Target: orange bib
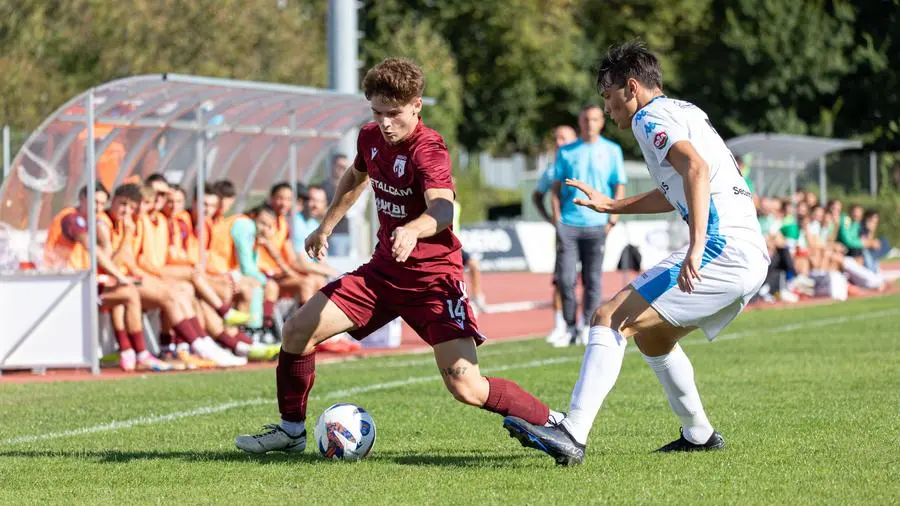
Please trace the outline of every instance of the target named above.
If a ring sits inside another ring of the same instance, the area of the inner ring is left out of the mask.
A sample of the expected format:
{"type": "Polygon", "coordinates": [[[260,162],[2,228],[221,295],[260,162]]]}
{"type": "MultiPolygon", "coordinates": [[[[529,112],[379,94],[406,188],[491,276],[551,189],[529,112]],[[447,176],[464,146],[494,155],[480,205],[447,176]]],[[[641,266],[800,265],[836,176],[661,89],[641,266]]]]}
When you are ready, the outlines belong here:
{"type": "Polygon", "coordinates": [[[81,243],[72,240],[65,236],[62,229],[62,220],[78,211],[74,208],[67,208],[58,214],[52,222],[49,228],[44,250],[44,262],[48,267],[57,269],[66,268],[81,270],[90,269],[90,253],[81,243]]]}

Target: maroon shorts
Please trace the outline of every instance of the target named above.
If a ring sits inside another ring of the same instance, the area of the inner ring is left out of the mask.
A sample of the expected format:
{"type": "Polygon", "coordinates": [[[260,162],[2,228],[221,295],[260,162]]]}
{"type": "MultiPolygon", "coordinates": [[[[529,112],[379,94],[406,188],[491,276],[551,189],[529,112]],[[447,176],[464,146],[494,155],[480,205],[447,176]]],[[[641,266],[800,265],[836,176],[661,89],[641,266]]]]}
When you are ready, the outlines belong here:
{"type": "Polygon", "coordinates": [[[387,280],[395,278],[381,271],[370,262],[324,286],[321,290],[359,328],[348,333],[357,340],[361,340],[399,316],[426,342],[431,346],[461,338],[473,337],[478,345],[486,339],[479,331],[461,279],[451,275],[442,276],[423,289],[399,289],[387,280]]]}

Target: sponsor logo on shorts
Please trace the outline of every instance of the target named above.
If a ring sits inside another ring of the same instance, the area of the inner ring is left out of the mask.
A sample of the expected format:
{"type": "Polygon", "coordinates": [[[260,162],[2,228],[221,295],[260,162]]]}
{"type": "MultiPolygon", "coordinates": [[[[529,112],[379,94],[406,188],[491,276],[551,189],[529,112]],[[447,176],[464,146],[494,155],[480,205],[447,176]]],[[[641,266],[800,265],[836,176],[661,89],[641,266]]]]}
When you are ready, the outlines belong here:
{"type": "Polygon", "coordinates": [[[653,142],[654,146],[658,149],[663,149],[667,145],[668,139],[667,133],[664,131],[658,133],[654,136],[654,140],[653,142]]]}

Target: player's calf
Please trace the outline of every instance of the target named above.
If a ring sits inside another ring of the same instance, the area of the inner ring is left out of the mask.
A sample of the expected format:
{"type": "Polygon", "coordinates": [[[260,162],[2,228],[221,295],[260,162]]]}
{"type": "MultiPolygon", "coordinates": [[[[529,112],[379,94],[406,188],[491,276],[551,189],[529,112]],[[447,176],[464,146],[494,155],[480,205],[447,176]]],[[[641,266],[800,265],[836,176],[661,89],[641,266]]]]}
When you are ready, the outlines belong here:
{"type": "Polygon", "coordinates": [[[453,366],[440,369],[446,388],[453,396],[458,401],[464,404],[479,407],[484,406],[488,399],[490,386],[488,380],[482,376],[476,370],[473,374],[469,367],[464,366],[453,366]]]}

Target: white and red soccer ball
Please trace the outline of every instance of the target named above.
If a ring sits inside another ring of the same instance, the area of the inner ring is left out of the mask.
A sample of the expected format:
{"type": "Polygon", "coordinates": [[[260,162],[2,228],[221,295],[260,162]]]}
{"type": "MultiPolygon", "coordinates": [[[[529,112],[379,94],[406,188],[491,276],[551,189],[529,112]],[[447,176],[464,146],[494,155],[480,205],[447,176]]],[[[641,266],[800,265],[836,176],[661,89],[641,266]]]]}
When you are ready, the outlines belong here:
{"type": "Polygon", "coordinates": [[[341,403],[330,406],[324,411],[317,421],[314,434],[319,453],[326,458],[340,460],[360,460],[366,457],[373,448],[376,437],[376,427],[371,414],[361,407],[353,404],[341,403]]]}

